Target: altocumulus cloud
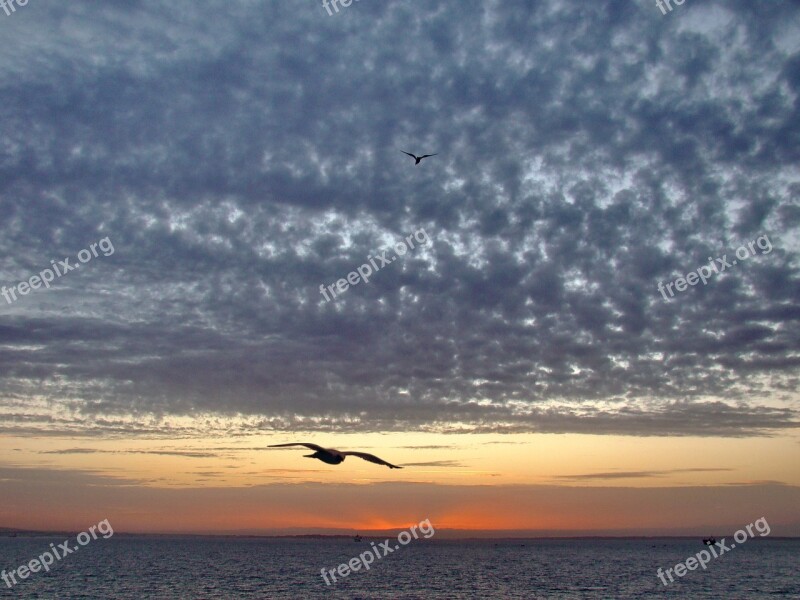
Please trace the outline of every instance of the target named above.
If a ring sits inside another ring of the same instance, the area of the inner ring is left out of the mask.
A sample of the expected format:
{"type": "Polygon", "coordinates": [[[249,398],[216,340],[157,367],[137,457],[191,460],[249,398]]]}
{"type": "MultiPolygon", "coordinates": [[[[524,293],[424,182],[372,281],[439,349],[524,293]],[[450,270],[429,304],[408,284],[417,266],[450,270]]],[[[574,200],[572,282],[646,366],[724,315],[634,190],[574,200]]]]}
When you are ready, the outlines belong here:
{"type": "Polygon", "coordinates": [[[796,2],[744,1],[688,3],[665,20],[649,2],[414,1],[362,3],[344,19],[328,19],[316,3],[140,2],[34,3],[2,25],[0,128],[0,280],[20,282],[54,257],[69,256],[100,236],[114,238],[115,260],[99,262],[0,312],[0,408],[6,432],[98,434],[283,430],[576,431],[646,435],[761,435],[796,426],[800,324],[798,262],[800,126],[800,9],[796,2]],[[432,240],[330,305],[320,300],[318,285],[361,264],[365,256],[422,227],[432,240]],[[775,249],[665,304],[655,286],[766,232],[775,249]],[[439,152],[420,168],[411,168],[399,148],[439,152]]]}

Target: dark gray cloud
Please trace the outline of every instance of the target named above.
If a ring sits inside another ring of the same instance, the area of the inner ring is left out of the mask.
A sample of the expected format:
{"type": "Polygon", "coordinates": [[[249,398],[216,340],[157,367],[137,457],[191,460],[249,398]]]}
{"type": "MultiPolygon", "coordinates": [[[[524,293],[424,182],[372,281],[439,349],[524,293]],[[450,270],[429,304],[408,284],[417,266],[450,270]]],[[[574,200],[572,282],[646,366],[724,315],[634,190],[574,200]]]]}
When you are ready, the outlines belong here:
{"type": "Polygon", "coordinates": [[[73,486],[80,487],[84,486],[103,487],[135,487],[147,483],[148,480],[113,476],[104,474],[98,471],[88,470],[62,469],[43,467],[27,467],[6,464],[0,466],[0,482],[10,487],[23,485],[32,486],[73,486]]]}
{"type": "Polygon", "coordinates": [[[141,2],[32,3],[1,23],[4,49],[0,62],[0,282],[8,287],[108,236],[116,249],[9,305],[0,297],[0,408],[6,433],[163,436],[301,429],[325,431],[533,431],[725,436],[764,435],[799,426],[800,280],[798,269],[800,122],[800,4],[788,0],[686,3],[664,17],[652,3],[503,1],[361,2],[330,18],[319,3],[141,2]],[[327,304],[318,291],[421,227],[431,239],[327,304]],[[664,302],[656,288],[766,234],[773,247],[664,302]],[[400,150],[440,154],[416,166],[400,150]]]}
{"type": "Polygon", "coordinates": [[[437,460],[435,461],[422,462],[412,463],[403,463],[403,467],[462,467],[466,466],[461,461],[451,460],[437,460]]]}
{"type": "Polygon", "coordinates": [[[85,448],[74,448],[48,451],[41,451],[42,454],[95,454],[99,453],[116,454],[146,454],[195,458],[217,458],[219,455],[215,453],[191,451],[144,450],[108,450],[85,448]]]}
{"type": "Polygon", "coordinates": [[[694,473],[731,471],[733,469],[727,468],[687,468],[685,469],[653,470],[643,471],[618,471],[559,476],[554,478],[558,480],[579,481],[606,480],[621,479],[654,478],[662,477],[678,473],[694,473]]]}

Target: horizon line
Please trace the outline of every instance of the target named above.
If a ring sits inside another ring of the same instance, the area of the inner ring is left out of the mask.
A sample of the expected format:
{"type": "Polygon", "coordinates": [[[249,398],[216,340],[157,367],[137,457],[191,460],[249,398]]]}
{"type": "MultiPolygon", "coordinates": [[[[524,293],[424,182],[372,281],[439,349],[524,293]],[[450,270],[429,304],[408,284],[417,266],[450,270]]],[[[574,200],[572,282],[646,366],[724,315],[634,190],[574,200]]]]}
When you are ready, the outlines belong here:
{"type": "MultiPolygon", "coordinates": [[[[439,528],[435,532],[448,534],[447,540],[541,540],[574,539],[701,539],[709,532],[693,534],[642,534],[598,533],[560,534],[551,530],[460,529],[439,528]]],[[[114,531],[113,535],[132,536],[250,538],[278,539],[295,538],[353,538],[356,534],[365,539],[385,536],[404,531],[403,527],[396,529],[361,529],[360,533],[353,530],[335,530],[343,533],[257,533],[235,532],[146,532],[114,531]]],[[[35,530],[0,527],[0,538],[23,536],[75,535],[79,531],[65,530],[35,530]]],[[[776,539],[800,539],[800,535],[765,535],[751,538],[754,540],[763,538],[776,539]]],[[[712,534],[716,537],[729,535],[734,536],[732,531],[730,534],[712,534]]],[[[423,538],[429,541],[435,537],[423,538]]]]}

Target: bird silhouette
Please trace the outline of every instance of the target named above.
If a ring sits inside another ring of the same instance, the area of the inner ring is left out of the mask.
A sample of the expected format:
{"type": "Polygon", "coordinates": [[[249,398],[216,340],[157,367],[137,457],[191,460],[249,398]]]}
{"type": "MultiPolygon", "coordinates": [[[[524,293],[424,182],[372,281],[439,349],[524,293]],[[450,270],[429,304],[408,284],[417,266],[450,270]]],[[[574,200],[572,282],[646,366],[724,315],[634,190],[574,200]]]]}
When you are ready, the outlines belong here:
{"type": "Polygon", "coordinates": [[[288,443],[284,444],[271,445],[268,447],[278,447],[303,446],[315,451],[312,455],[303,455],[305,457],[318,459],[328,464],[336,465],[341,463],[345,460],[346,456],[356,456],[365,460],[376,464],[388,466],[389,468],[396,469],[404,468],[387,462],[371,454],[361,452],[349,451],[341,451],[334,449],[326,449],[311,443],[288,443]]]}
{"type": "Polygon", "coordinates": [[[418,165],[422,159],[433,156],[435,156],[439,153],[425,155],[417,157],[416,155],[404,151],[400,151],[403,153],[415,159],[415,165],[418,165]]]}

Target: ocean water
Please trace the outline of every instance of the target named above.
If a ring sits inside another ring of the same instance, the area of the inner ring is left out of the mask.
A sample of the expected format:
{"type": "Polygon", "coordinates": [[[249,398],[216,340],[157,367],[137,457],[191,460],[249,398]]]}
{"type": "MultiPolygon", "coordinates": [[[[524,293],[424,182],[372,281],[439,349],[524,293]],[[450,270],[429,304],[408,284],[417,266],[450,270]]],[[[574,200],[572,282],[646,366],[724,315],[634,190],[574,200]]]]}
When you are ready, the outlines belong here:
{"type": "MultiPolygon", "coordinates": [[[[704,548],[699,540],[677,539],[555,540],[477,541],[415,540],[372,563],[370,570],[354,572],[327,587],[320,574],[322,568],[332,569],[371,548],[371,538],[358,543],[348,539],[290,539],[128,536],[118,534],[111,538],[95,540],[57,562],[50,572],[37,572],[10,589],[0,580],[0,598],[93,599],[306,599],[320,598],[363,599],[469,599],[598,598],[619,599],[656,597],[706,599],[800,598],[800,540],[752,539],[710,562],[707,569],[691,571],[666,587],[656,578],[657,567],[671,567],[704,548]]],[[[19,536],[15,538],[0,537],[0,569],[12,570],[66,539],[60,538],[19,536]]]]}

